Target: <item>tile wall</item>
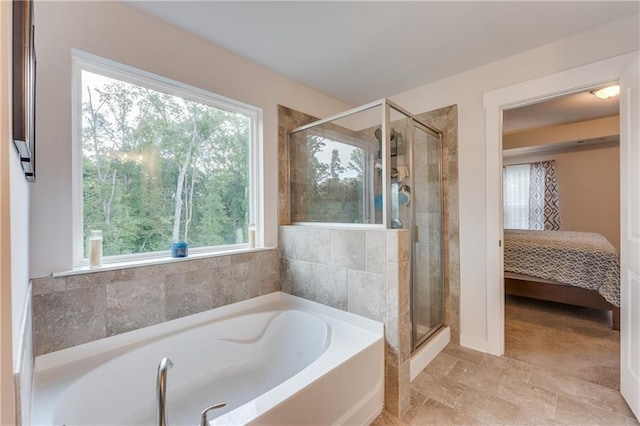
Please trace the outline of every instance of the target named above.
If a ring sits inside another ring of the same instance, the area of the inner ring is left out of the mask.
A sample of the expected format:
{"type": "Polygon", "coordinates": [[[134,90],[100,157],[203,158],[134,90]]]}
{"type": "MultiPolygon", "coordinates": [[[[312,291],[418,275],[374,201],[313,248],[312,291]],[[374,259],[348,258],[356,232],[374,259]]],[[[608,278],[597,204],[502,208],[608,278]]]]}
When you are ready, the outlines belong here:
{"type": "Polygon", "coordinates": [[[409,372],[410,350],[410,336],[409,275],[410,271],[409,254],[409,235],[407,230],[373,230],[300,226],[281,226],[279,232],[279,246],[281,250],[281,279],[282,291],[385,323],[386,344],[385,357],[385,409],[398,416],[409,408],[410,401],[409,372]]]}
{"type": "Polygon", "coordinates": [[[33,279],[33,321],[34,355],[36,356],[174,319],[272,292],[280,290],[277,248],[244,253],[203,258],[194,258],[162,264],[86,273],[68,276],[33,279]]]}
{"type": "Polygon", "coordinates": [[[445,323],[451,330],[451,341],[455,344],[459,344],[460,328],[460,275],[458,195],[458,121],[457,105],[453,105],[436,110],[416,115],[417,119],[426,124],[442,131],[443,144],[442,163],[443,185],[443,219],[444,245],[444,313],[445,323]]]}

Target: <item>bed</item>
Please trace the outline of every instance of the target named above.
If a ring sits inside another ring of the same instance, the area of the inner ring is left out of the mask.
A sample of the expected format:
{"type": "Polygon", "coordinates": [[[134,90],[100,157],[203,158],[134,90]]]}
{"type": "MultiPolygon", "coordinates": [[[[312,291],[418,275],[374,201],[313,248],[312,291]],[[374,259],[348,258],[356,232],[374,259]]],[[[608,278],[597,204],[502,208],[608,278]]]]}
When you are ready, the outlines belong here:
{"type": "Polygon", "coordinates": [[[582,232],[558,231],[504,230],[504,262],[505,290],[506,294],[556,302],[585,307],[612,311],[612,328],[619,331],[620,321],[620,277],[619,254],[609,241],[601,234],[582,232]]]}

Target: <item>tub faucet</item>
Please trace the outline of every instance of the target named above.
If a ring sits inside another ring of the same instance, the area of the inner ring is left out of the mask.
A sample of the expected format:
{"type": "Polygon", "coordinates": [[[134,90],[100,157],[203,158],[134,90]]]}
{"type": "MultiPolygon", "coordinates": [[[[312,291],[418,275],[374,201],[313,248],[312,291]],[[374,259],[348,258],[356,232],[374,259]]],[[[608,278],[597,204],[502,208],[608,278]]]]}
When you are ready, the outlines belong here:
{"type": "Polygon", "coordinates": [[[208,426],[207,416],[209,411],[213,410],[214,409],[218,409],[223,407],[227,405],[226,403],[219,403],[209,407],[202,411],[201,416],[201,426],[208,426]]]}
{"type": "Polygon", "coordinates": [[[156,389],[157,397],[157,426],[167,426],[168,424],[166,409],[166,395],[167,373],[169,369],[173,366],[173,362],[168,357],[164,357],[159,364],[157,375],[157,385],[156,389]]]}

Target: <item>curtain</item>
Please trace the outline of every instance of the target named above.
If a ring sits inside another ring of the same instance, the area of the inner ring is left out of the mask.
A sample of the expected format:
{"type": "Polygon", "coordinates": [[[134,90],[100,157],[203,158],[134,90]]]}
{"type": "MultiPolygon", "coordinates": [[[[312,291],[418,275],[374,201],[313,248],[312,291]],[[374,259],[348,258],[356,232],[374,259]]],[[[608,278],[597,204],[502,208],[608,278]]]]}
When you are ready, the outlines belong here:
{"type": "Polygon", "coordinates": [[[557,183],[554,160],[547,161],[506,166],[503,167],[504,224],[504,229],[510,229],[560,230],[559,205],[557,183]]]}

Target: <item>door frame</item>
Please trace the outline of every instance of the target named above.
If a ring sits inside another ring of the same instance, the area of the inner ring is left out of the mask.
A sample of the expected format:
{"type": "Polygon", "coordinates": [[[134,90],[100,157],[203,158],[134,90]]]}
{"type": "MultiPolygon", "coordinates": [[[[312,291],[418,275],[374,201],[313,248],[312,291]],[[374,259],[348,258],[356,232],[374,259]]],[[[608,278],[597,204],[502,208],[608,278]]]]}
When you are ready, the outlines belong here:
{"type": "Polygon", "coordinates": [[[638,55],[638,51],[552,74],[484,93],[483,104],[485,111],[486,131],[486,283],[487,340],[486,345],[487,352],[496,355],[504,355],[504,286],[503,263],[502,162],[502,111],[536,103],[560,96],[584,91],[595,86],[617,81],[638,55]]]}

